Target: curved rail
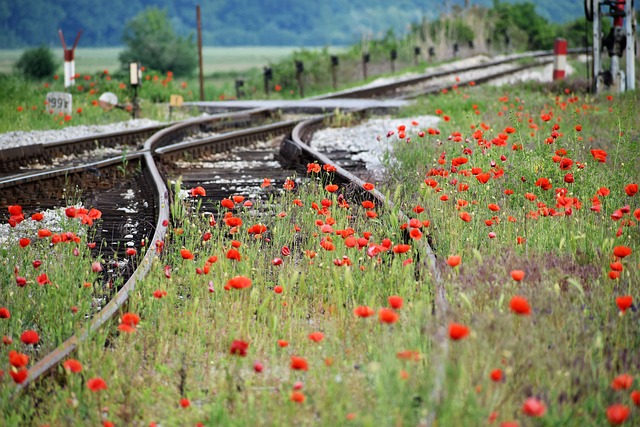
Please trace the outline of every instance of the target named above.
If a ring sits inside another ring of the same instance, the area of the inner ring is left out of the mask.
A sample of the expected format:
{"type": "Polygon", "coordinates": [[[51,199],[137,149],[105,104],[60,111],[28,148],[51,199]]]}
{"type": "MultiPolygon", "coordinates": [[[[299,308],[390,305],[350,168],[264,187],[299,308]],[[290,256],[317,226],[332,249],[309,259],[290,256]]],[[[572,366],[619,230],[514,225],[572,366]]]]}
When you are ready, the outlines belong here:
{"type": "Polygon", "coordinates": [[[203,131],[212,131],[221,127],[230,127],[234,128],[243,127],[257,120],[268,118],[276,114],[272,109],[264,108],[258,108],[239,112],[219,114],[189,119],[183,121],[140,128],[87,136],[65,140],[21,146],[0,150],[0,173],[6,174],[18,171],[20,166],[28,162],[39,161],[46,162],[56,157],[74,154],[98,148],[114,147],[122,145],[132,146],[139,150],[144,142],[158,133],[165,135],[166,139],[158,143],[157,147],[169,144],[174,140],[203,131]]]}

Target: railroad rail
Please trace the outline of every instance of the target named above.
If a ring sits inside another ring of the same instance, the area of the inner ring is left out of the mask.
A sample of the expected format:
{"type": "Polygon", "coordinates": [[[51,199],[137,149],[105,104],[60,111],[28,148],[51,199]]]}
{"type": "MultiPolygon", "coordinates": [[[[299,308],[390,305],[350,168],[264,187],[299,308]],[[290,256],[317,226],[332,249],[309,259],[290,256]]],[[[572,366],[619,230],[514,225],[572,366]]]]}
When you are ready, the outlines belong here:
{"type": "MultiPolygon", "coordinates": [[[[293,120],[264,124],[248,129],[236,130],[191,141],[182,141],[185,137],[197,134],[204,130],[246,126],[258,119],[274,118],[274,111],[265,107],[252,110],[195,119],[129,132],[90,137],[17,149],[0,151],[0,160],[6,159],[3,171],[15,173],[18,164],[43,158],[44,153],[73,153],[100,145],[104,146],[135,145],[146,139],[142,146],[125,155],[80,165],[68,166],[48,171],[24,173],[0,179],[0,204],[21,204],[25,193],[49,194],[67,185],[96,186],[121,179],[131,169],[137,170],[153,193],[149,204],[154,213],[153,231],[148,239],[148,249],[135,270],[117,293],[89,323],[32,366],[25,382],[17,386],[16,395],[51,370],[118,312],[128,299],[137,284],[148,272],[156,252],[156,243],[164,240],[169,213],[170,195],[165,183],[172,164],[186,157],[198,157],[227,151],[235,147],[249,145],[258,141],[284,135],[278,155],[286,167],[300,169],[309,162],[336,165],[334,160],[312,148],[312,134],[325,125],[326,114],[306,120],[293,120]]],[[[329,94],[315,99],[334,99],[394,94],[401,88],[416,86],[436,77],[459,73],[460,69],[429,74],[388,84],[329,94]]],[[[394,210],[400,219],[408,221],[408,216],[398,209],[377,190],[368,191],[363,188],[364,181],[337,165],[334,177],[347,189],[349,196],[358,199],[372,199],[394,210]]],[[[439,317],[446,316],[449,310],[433,250],[425,238],[421,243],[427,258],[423,263],[434,285],[433,313],[439,317]]],[[[494,67],[499,62],[517,61],[528,57],[537,58],[547,56],[549,52],[536,52],[523,55],[513,55],[505,59],[467,68],[467,70],[494,67]]],[[[401,95],[407,97],[440,91],[443,87],[436,85],[407,93],[401,95]]],[[[364,109],[351,111],[355,116],[362,117],[367,113],[364,109]]],[[[446,355],[447,339],[440,339],[442,350],[446,355]]],[[[436,378],[436,392],[444,381],[436,378]]],[[[445,337],[446,331],[439,331],[439,335],[445,337]]]]}

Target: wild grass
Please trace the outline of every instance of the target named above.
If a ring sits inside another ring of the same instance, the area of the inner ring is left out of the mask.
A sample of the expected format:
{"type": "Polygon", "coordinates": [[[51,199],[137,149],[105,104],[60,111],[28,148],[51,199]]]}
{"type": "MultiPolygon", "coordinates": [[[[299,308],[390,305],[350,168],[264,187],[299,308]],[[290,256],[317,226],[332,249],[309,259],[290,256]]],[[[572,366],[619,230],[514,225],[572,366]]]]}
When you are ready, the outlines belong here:
{"type": "MultiPolygon", "coordinates": [[[[340,208],[338,194],[325,189],[333,178],[325,172],[297,182],[295,191],[267,189],[270,195],[247,208],[240,199],[214,217],[201,213],[197,197],[175,202],[163,252],[125,308],[142,319],[132,332],[123,332],[123,317],[95,335],[72,356],[84,365],[79,375],[57,367],[55,381],[46,382],[11,400],[12,382],[6,375],[0,388],[3,415],[10,426],[29,418],[40,424],[194,425],[426,425],[434,418],[438,425],[486,425],[517,421],[519,425],[604,426],[608,421],[607,410],[617,403],[630,409],[626,425],[634,425],[640,416],[625,374],[637,381],[640,367],[637,300],[640,205],[629,184],[639,183],[637,94],[598,97],[564,92],[549,94],[520,86],[505,88],[467,88],[430,98],[404,114],[436,113],[448,118],[431,132],[408,118],[402,139],[397,128],[389,139],[395,160],[385,181],[374,184],[396,203],[392,211],[377,205],[374,219],[355,200],[340,208]],[[450,309],[433,315],[434,282],[423,265],[426,256],[420,243],[428,237],[434,244],[450,309]],[[419,220],[423,235],[419,241],[406,236],[397,208],[419,220]],[[396,323],[380,322],[379,313],[393,295],[403,298],[396,323]],[[455,322],[469,327],[469,335],[455,341],[449,337],[449,326],[455,322]],[[348,247],[340,231],[351,228],[364,247],[348,247]],[[250,288],[224,288],[235,275],[252,279],[250,288]],[[528,315],[515,312],[512,297],[524,297],[531,308],[528,315]],[[106,381],[107,390],[91,391],[87,381],[98,376],[106,381]],[[374,316],[363,319],[353,314],[356,307],[371,306],[374,316]],[[309,370],[292,369],[292,355],[305,358],[309,370]],[[544,405],[544,411],[523,411],[527,398],[544,405]],[[633,304],[622,314],[619,297],[632,296],[633,304]],[[607,151],[606,162],[600,162],[590,153],[593,148],[607,151]],[[615,257],[614,247],[630,247],[631,255],[615,257]],[[450,255],[461,255],[461,264],[452,268],[447,262],[450,255]],[[259,235],[248,233],[254,223],[267,226],[259,235]],[[553,187],[545,190],[534,183],[546,177],[553,187]],[[571,169],[560,170],[561,159],[572,159],[571,169]],[[407,241],[408,252],[390,249],[407,241]],[[524,278],[512,279],[513,270],[522,270],[524,278]],[[227,254],[236,246],[240,261],[227,254]],[[490,173],[484,185],[475,176],[490,173]],[[460,218],[462,211],[471,214],[469,223],[460,218]],[[468,159],[453,168],[452,159],[468,159]],[[567,173],[573,174],[573,183],[564,181],[567,173]]],[[[37,348],[19,342],[25,308],[3,290],[0,305],[11,309],[11,319],[0,319],[0,333],[13,337],[13,344],[0,349],[2,361],[9,350],[34,352],[37,348]]],[[[16,245],[8,247],[6,260],[17,260],[28,279],[36,275],[16,245]]],[[[63,277],[57,266],[68,263],[63,257],[46,269],[52,277],[63,277]]],[[[5,276],[10,278],[13,261],[5,261],[5,276]]],[[[29,291],[37,285],[17,289],[10,284],[13,293],[29,291]]],[[[42,305],[44,310],[58,310],[53,302],[42,305]]],[[[43,332],[42,348],[52,345],[43,332]]]]}

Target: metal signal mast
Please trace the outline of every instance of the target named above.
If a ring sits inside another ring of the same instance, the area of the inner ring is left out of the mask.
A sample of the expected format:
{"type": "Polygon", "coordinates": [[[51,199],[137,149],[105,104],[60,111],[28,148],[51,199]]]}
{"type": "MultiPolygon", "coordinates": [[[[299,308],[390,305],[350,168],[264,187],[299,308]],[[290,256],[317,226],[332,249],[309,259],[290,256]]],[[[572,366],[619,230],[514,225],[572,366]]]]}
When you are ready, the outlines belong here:
{"type": "Polygon", "coordinates": [[[635,22],[633,0],[584,0],[585,13],[587,20],[593,22],[593,91],[596,93],[608,90],[612,90],[616,92],[622,92],[635,89],[635,22]],[[608,35],[604,35],[602,29],[602,17],[613,17],[613,25],[608,35]],[[610,58],[610,68],[605,70],[601,53],[606,48],[610,58]],[[620,60],[624,54],[625,61],[625,69],[620,68],[620,60]]]}

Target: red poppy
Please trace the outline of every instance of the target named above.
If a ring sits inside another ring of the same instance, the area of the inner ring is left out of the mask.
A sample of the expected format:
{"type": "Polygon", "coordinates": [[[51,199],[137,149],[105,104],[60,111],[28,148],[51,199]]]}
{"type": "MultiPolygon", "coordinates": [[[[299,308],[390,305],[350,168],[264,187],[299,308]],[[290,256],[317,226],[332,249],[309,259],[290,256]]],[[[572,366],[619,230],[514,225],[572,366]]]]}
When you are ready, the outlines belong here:
{"type": "Polygon", "coordinates": [[[204,196],[202,197],[206,196],[206,191],[203,187],[199,186],[196,187],[190,190],[190,193],[191,197],[204,196]]]}
{"type": "Polygon", "coordinates": [[[606,163],[607,153],[605,150],[597,149],[591,149],[590,151],[595,160],[599,161],[597,162],[606,163]]]}
{"type": "Polygon", "coordinates": [[[378,315],[379,321],[383,323],[391,324],[397,322],[399,318],[399,315],[394,310],[386,308],[383,308],[379,310],[378,315]]]}
{"type": "Polygon", "coordinates": [[[626,390],[631,388],[633,384],[634,380],[632,376],[625,373],[619,375],[614,378],[611,384],[611,388],[614,390],[626,390]]]}
{"type": "Polygon", "coordinates": [[[166,296],[167,294],[167,292],[163,290],[159,289],[157,290],[155,290],[153,294],[154,298],[159,299],[160,299],[166,296]]]}
{"type": "Polygon", "coordinates": [[[9,361],[10,365],[17,368],[21,368],[25,367],[28,363],[29,359],[28,355],[21,353],[18,352],[14,350],[10,350],[12,351],[9,351],[9,361]]]}
{"type": "Polygon", "coordinates": [[[353,312],[357,317],[366,318],[371,316],[375,313],[374,309],[368,306],[359,306],[355,308],[354,308],[353,312]]]}
{"type": "Polygon", "coordinates": [[[288,341],[280,339],[280,340],[277,341],[278,345],[283,348],[288,346],[289,345],[288,341]]]}
{"type": "Polygon", "coordinates": [[[392,250],[393,252],[399,254],[408,252],[411,248],[411,246],[407,244],[397,244],[399,245],[395,245],[392,250]]]}
{"type": "Polygon", "coordinates": [[[634,196],[638,191],[639,187],[637,183],[631,183],[629,184],[624,187],[626,194],[630,197],[634,196]]]}
{"type": "Polygon", "coordinates": [[[481,173],[477,175],[476,174],[476,178],[480,183],[484,184],[487,183],[491,176],[491,174],[487,172],[485,173],[481,173]]]}
{"type": "Polygon", "coordinates": [[[488,205],[489,210],[490,210],[494,212],[500,211],[500,209],[499,205],[491,203],[491,204],[488,205]]]}
{"type": "Polygon", "coordinates": [[[232,248],[228,250],[226,254],[226,258],[230,260],[241,261],[241,255],[238,250],[234,249],[236,248],[232,248]]]}
{"type": "Polygon", "coordinates": [[[20,237],[19,242],[20,247],[24,248],[30,244],[31,240],[28,238],[21,238],[20,237]]]}
{"type": "Polygon", "coordinates": [[[74,373],[78,373],[82,371],[82,365],[78,360],[74,359],[68,359],[68,360],[64,362],[63,366],[66,371],[74,373]]]}
{"type": "Polygon", "coordinates": [[[227,281],[227,285],[235,289],[241,289],[248,288],[251,286],[252,282],[248,277],[242,276],[235,276],[227,281]]]}
{"type": "Polygon", "coordinates": [[[87,386],[90,390],[95,392],[101,390],[105,390],[107,389],[107,385],[105,381],[101,378],[99,377],[95,377],[90,379],[87,381],[87,386]]]}
{"type": "Polygon", "coordinates": [[[513,280],[518,281],[519,281],[523,280],[525,276],[525,272],[521,270],[512,270],[510,273],[511,276],[513,280]]]}
{"type": "Polygon", "coordinates": [[[183,259],[193,259],[193,255],[189,249],[182,248],[181,250],[180,248],[180,255],[182,258],[183,259]]]}
{"type": "Polygon", "coordinates": [[[522,412],[527,415],[533,417],[540,417],[544,415],[546,411],[546,407],[543,402],[536,398],[532,397],[527,399],[522,406],[522,412]]]}
{"type": "Polygon", "coordinates": [[[543,189],[544,190],[548,190],[552,188],[552,184],[550,182],[547,178],[541,177],[535,182],[535,186],[537,186],[543,189]]]}
{"type": "Polygon", "coordinates": [[[38,275],[36,279],[39,285],[42,286],[46,284],[50,284],[52,283],[49,279],[46,273],[42,273],[44,274],[38,275]]]}
{"type": "Polygon", "coordinates": [[[308,369],[308,362],[302,357],[292,355],[291,357],[290,368],[294,370],[302,370],[307,371],[308,369]]]}
{"type": "Polygon", "coordinates": [[[403,301],[402,297],[396,295],[388,297],[388,301],[390,306],[395,309],[400,309],[403,305],[403,301]]]}
{"type": "Polygon", "coordinates": [[[632,400],[636,406],[640,406],[640,390],[635,390],[631,392],[630,396],[632,400]]]}
{"type": "Polygon", "coordinates": [[[510,308],[514,313],[524,315],[529,315],[531,310],[528,302],[526,298],[517,295],[512,297],[510,301],[510,308]]]}
{"type": "Polygon", "coordinates": [[[295,183],[293,180],[289,179],[288,180],[287,179],[283,185],[283,188],[288,191],[293,190],[294,186],[295,188],[295,183]]]}
{"type": "Polygon", "coordinates": [[[180,405],[182,408],[186,408],[190,406],[190,402],[189,399],[185,398],[181,398],[180,401],[180,405]]]}
{"type": "Polygon", "coordinates": [[[461,212],[460,211],[459,218],[466,222],[470,222],[472,218],[472,216],[467,212],[463,212],[465,211],[461,212]]]}
{"type": "Polygon", "coordinates": [[[633,300],[632,296],[631,295],[627,295],[625,296],[621,296],[616,298],[616,303],[621,313],[625,313],[627,309],[628,309],[632,306],[633,300]]]}
{"type": "Polygon", "coordinates": [[[240,340],[234,340],[231,345],[230,350],[230,354],[235,355],[237,355],[241,357],[245,357],[247,354],[247,352],[249,345],[247,342],[240,340]]]}
{"type": "Polygon", "coordinates": [[[613,252],[616,257],[623,258],[630,255],[632,253],[632,249],[630,247],[624,246],[615,246],[613,252]]]}
{"type": "Polygon", "coordinates": [[[368,191],[370,191],[374,189],[374,184],[368,182],[364,184],[363,183],[363,188],[368,191]]]}
{"type": "Polygon", "coordinates": [[[10,312],[6,307],[0,307],[0,319],[8,319],[11,317],[10,312]]]}
{"type": "Polygon", "coordinates": [[[447,260],[447,264],[451,267],[455,267],[459,265],[461,262],[461,256],[459,255],[450,255],[447,260]]]}
{"type": "Polygon", "coordinates": [[[290,396],[290,400],[294,402],[301,403],[303,403],[304,402],[306,397],[305,396],[302,392],[298,391],[293,391],[290,396]]]}
{"type": "Polygon", "coordinates": [[[9,372],[12,378],[16,384],[21,384],[27,379],[28,375],[28,370],[24,369],[20,369],[16,371],[12,370],[9,371],[9,372]]]}
{"type": "Polygon", "coordinates": [[[316,342],[317,343],[321,342],[324,338],[324,334],[321,332],[317,331],[308,335],[308,338],[312,341],[316,342]]]}
{"type": "Polygon", "coordinates": [[[500,369],[495,369],[491,371],[490,375],[490,379],[495,382],[498,382],[502,380],[503,376],[503,371],[500,369]]]}
{"type": "Polygon", "coordinates": [[[33,345],[37,344],[39,340],[39,336],[37,332],[33,330],[27,330],[22,334],[20,338],[23,343],[29,345],[33,345]]]}
{"type": "Polygon", "coordinates": [[[456,341],[464,338],[468,336],[469,332],[469,328],[464,325],[456,323],[450,323],[449,328],[449,335],[451,339],[456,341]]]}
{"type": "Polygon", "coordinates": [[[611,425],[619,425],[624,423],[630,414],[630,409],[628,406],[620,404],[613,404],[607,408],[606,415],[608,420],[611,425]]]}

